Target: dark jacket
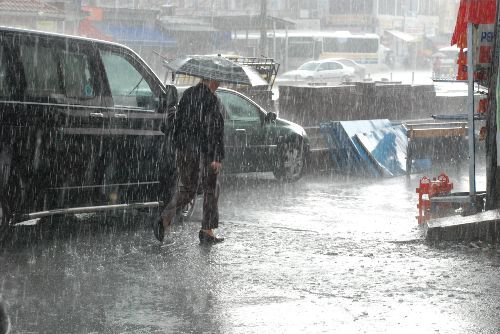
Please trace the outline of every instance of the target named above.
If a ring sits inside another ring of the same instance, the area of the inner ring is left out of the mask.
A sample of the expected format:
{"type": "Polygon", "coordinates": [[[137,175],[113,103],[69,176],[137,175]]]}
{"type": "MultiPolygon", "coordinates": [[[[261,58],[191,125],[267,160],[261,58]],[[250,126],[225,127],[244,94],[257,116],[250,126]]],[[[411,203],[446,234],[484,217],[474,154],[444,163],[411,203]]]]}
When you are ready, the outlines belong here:
{"type": "Polygon", "coordinates": [[[176,148],[184,151],[189,150],[200,151],[208,161],[222,161],[224,158],[224,123],[222,105],[216,95],[212,93],[206,85],[199,83],[185,91],[179,103],[174,128],[174,140],[176,148]]]}

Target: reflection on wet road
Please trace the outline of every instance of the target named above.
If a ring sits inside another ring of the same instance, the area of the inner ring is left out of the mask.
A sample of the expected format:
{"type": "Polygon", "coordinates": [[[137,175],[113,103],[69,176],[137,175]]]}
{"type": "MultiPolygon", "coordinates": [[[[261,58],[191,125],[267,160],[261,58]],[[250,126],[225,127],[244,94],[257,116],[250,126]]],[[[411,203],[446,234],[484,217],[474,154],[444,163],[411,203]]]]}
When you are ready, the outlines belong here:
{"type": "MultiPolygon", "coordinates": [[[[226,238],[226,242],[211,247],[199,245],[197,237],[200,213],[197,209],[192,221],[173,225],[167,244],[160,246],[153,237],[147,214],[92,216],[56,219],[37,229],[24,228],[15,241],[0,252],[0,293],[7,300],[15,333],[349,333],[498,333],[500,328],[500,254],[495,248],[452,244],[427,244],[415,219],[418,177],[377,180],[362,180],[329,175],[307,176],[294,184],[279,184],[271,178],[250,176],[224,179],[221,200],[221,232],[226,238]]],[[[467,184],[467,178],[451,175],[457,189],[467,184]]]]}

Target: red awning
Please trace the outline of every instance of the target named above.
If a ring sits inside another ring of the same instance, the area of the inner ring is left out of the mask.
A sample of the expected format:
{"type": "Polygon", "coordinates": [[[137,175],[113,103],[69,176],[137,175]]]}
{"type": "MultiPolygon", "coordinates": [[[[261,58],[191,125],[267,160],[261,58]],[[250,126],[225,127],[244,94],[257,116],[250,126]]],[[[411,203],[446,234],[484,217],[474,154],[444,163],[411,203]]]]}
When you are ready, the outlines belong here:
{"type": "Polygon", "coordinates": [[[457,20],[454,32],[451,41],[451,45],[457,44],[458,47],[463,49],[467,47],[466,32],[468,23],[470,22],[476,24],[491,24],[495,23],[496,15],[496,0],[461,0],[457,16],[457,20]]]}

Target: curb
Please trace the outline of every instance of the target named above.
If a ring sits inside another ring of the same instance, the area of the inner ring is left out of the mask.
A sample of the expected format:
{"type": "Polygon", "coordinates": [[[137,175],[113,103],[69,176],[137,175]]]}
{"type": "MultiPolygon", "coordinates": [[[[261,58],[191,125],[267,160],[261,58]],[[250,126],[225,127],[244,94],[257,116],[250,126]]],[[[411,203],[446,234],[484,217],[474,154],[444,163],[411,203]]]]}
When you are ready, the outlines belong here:
{"type": "Polygon", "coordinates": [[[468,216],[456,216],[434,219],[427,223],[425,240],[432,241],[446,241],[469,242],[479,240],[491,243],[496,245],[500,240],[500,210],[492,210],[468,216]]]}

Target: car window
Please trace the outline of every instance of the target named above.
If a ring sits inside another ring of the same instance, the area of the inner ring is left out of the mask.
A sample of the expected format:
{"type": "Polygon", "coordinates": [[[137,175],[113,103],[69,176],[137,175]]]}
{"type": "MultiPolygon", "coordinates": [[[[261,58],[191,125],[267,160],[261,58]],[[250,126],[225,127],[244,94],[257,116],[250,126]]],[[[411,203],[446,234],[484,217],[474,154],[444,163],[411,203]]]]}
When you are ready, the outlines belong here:
{"type": "Polygon", "coordinates": [[[300,70],[315,71],[318,67],[319,63],[315,62],[307,62],[299,67],[298,70],[300,70]]]}
{"type": "Polygon", "coordinates": [[[329,63],[323,63],[318,67],[318,71],[325,71],[330,69],[329,67],[329,63]]]}
{"type": "Polygon", "coordinates": [[[54,94],[63,95],[63,86],[59,76],[58,65],[57,48],[46,45],[42,45],[38,43],[27,43],[20,46],[20,58],[23,67],[27,85],[25,91],[25,97],[29,99],[32,98],[42,98],[49,97],[54,94]]]}
{"type": "Polygon", "coordinates": [[[63,61],[64,65],[62,69],[63,71],[63,82],[65,89],[65,95],[71,98],[86,99],[95,97],[94,81],[91,74],[90,67],[90,60],[88,55],[78,52],[73,52],[63,51],[63,61]]]}
{"type": "Polygon", "coordinates": [[[115,106],[139,108],[145,110],[151,111],[154,107],[154,95],[152,90],[148,83],[143,76],[124,55],[109,51],[105,51],[101,50],[101,57],[103,62],[111,92],[115,106]]]}
{"type": "Polygon", "coordinates": [[[218,95],[225,109],[227,116],[230,120],[241,121],[260,121],[260,111],[258,107],[249,101],[242,97],[232,93],[226,92],[217,92],[217,96],[218,95]]]}
{"type": "Polygon", "coordinates": [[[45,39],[29,38],[21,39],[19,50],[19,54],[25,77],[26,85],[24,95],[27,100],[33,99],[37,100],[49,98],[53,98],[55,102],[68,103],[78,103],[89,100],[91,104],[98,91],[95,86],[97,81],[96,75],[92,68],[95,67],[91,60],[91,56],[88,49],[69,43],[60,44],[59,41],[53,41],[45,39]]]}
{"type": "Polygon", "coordinates": [[[341,60],[339,60],[339,62],[347,66],[355,67],[356,65],[353,61],[345,59],[341,60]]]}
{"type": "Polygon", "coordinates": [[[343,68],[342,65],[336,62],[330,62],[328,66],[329,70],[338,70],[343,68]]]}

